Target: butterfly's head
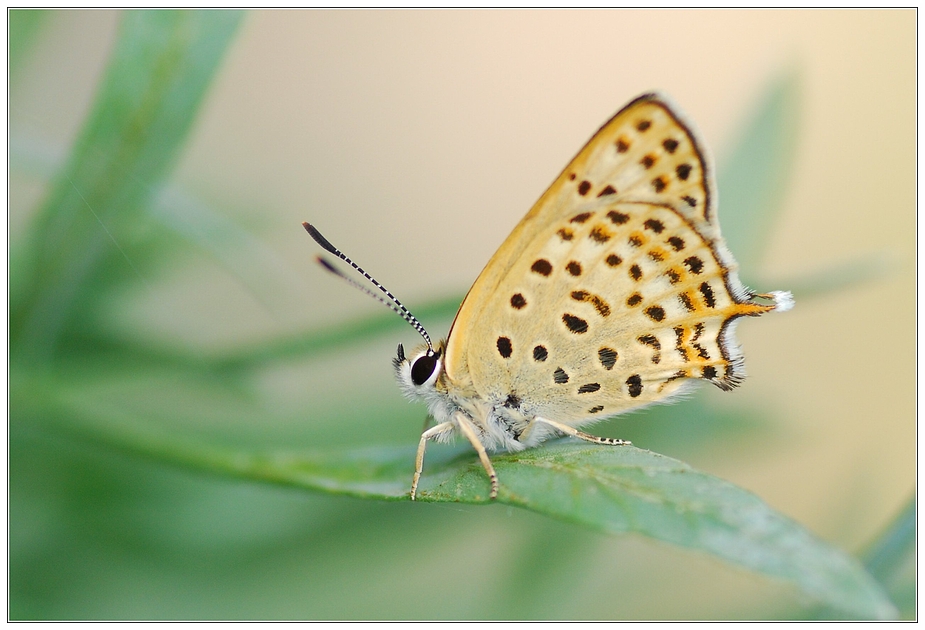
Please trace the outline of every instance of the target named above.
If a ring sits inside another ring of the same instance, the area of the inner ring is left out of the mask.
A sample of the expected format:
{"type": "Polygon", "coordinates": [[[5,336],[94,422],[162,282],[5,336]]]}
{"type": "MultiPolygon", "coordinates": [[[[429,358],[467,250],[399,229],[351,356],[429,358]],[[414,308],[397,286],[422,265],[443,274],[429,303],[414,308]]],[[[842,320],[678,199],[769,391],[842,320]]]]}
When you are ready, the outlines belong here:
{"type": "Polygon", "coordinates": [[[428,399],[437,392],[438,382],[443,372],[443,355],[444,347],[442,343],[435,349],[427,345],[422,345],[406,356],[403,346],[399,344],[397,351],[397,356],[393,361],[400,387],[407,397],[414,399],[419,398],[428,399]]]}

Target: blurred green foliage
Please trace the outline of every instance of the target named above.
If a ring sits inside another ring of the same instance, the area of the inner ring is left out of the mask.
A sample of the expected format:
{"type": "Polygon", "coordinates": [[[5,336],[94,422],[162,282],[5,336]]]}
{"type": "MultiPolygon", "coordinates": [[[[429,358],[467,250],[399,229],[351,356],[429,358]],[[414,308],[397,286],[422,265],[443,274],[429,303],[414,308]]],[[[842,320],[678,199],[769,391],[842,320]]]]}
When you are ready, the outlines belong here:
{"type": "MultiPolygon", "coordinates": [[[[447,510],[406,501],[415,444],[392,446],[386,430],[410,413],[372,390],[351,394],[348,409],[341,404],[363,358],[360,346],[383,343],[402,322],[387,315],[214,354],[152,344],[143,335],[113,332],[106,324],[111,298],[128,287],[143,284],[183,251],[185,236],[150,214],[242,15],[231,11],[132,11],[122,14],[119,36],[92,112],[47,197],[10,246],[10,618],[15,619],[235,619],[618,618],[643,587],[616,586],[621,577],[594,565],[600,548],[614,543],[604,532],[634,532],[703,551],[793,584],[835,617],[885,618],[896,611],[861,563],[823,543],[746,492],[671,459],[633,448],[605,449],[565,443],[494,459],[503,486],[497,505],[447,510]],[[258,384],[289,370],[312,374],[316,390],[309,423],[299,400],[264,402],[258,384]],[[446,584],[479,584],[466,598],[446,597],[446,584]],[[446,558],[445,540],[468,541],[463,558],[446,558]],[[345,434],[362,447],[343,449],[345,434]]],[[[738,219],[723,216],[732,242],[768,225],[784,186],[798,108],[797,81],[789,77],[771,88],[735,155],[739,170],[721,174],[722,189],[747,209],[738,219]],[[760,204],[751,203],[742,190],[765,190],[760,204]]],[[[696,397],[676,407],[646,410],[646,445],[696,449],[711,435],[766,430],[759,412],[719,413],[696,397]],[[661,430],[667,416],[698,415],[698,423],[673,422],[670,433],[661,430]]],[[[486,479],[470,450],[437,446],[429,451],[421,499],[451,505],[485,502],[486,479]]],[[[908,513],[873,546],[865,564],[907,616],[912,609],[907,567],[915,534],[908,513]]],[[[11,72],[21,63],[43,21],[43,12],[10,11],[11,72]]],[[[459,299],[425,305],[419,316],[450,319],[459,299]]],[[[731,607],[722,616],[800,617],[790,610],[737,610],[731,607]]],[[[661,609],[630,608],[636,616],[661,617],[661,609]]]]}

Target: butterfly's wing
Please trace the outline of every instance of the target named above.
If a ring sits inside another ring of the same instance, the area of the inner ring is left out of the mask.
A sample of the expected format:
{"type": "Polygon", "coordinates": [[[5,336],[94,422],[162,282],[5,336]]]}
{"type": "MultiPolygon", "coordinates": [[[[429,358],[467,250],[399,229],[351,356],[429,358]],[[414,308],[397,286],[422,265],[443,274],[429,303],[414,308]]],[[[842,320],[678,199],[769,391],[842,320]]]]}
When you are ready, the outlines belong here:
{"type": "Polygon", "coordinates": [[[691,125],[661,95],[647,94],[631,102],[597,132],[512,232],[481,273],[460,308],[448,338],[445,363],[449,384],[470,385],[487,401],[517,400],[525,413],[576,424],[664,398],[692,379],[705,379],[727,390],[744,378],[742,356],[732,331],[737,317],[760,314],[775,308],[755,302],[736,276],[736,263],[720,237],[712,165],[691,125]]]}

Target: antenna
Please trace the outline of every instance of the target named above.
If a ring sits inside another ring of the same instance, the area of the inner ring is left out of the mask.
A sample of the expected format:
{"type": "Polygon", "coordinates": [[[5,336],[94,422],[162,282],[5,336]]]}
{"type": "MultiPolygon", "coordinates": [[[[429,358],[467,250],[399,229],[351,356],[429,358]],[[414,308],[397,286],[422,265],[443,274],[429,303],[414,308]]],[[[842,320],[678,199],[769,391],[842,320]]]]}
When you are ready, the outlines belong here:
{"type": "Polygon", "coordinates": [[[345,274],[319,255],[316,259],[326,270],[342,279],[390,308],[412,326],[424,339],[431,353],[433,353],[433,347],[431,339],[421,323],[395,296],[363,269],[330,243],[317,229],[307,222],[303,222],[302,225],[312,238],[324,249],[348,264],[381,291],[388,299],[383,297],[345,274]]]}

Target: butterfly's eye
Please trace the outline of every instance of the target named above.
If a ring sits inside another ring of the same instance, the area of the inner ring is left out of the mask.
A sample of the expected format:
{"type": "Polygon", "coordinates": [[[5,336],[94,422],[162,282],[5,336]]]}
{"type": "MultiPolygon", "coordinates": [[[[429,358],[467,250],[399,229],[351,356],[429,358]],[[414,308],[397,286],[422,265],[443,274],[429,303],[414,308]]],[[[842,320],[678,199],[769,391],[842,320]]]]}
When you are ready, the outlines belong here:
{"type": "Polygon", "coordinates": [[[437,367],[438,360],[437,355],[428,353],[421,356],[414,361],[411,367],[411,378],[413,383],[418,386],[424,384],[433,374],[437,367]]]}

